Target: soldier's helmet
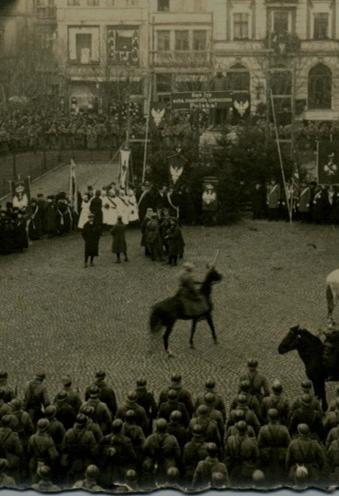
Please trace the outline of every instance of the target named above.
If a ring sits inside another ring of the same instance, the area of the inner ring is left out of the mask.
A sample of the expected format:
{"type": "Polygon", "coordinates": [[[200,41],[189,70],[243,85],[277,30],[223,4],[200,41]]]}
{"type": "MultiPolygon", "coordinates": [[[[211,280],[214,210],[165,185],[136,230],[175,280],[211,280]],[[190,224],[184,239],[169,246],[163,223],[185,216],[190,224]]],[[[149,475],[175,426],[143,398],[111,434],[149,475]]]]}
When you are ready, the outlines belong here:
{"type": "Polygon", "coordinates": [[[278,410],[274,408],[270,408],[267,413],[269,419],[271,420],[275,420],[279,418],[279,414],[278,410]]]}
{"type": "Polygon", "coordinates": [[[217,445],[215,443],[211,442],[209,442],[208,444],[207,442],[206,449],[209,456],[213,456],[213,457],[217,455],[218,451],[217,445]]]}
{"type": "Polygon", "coordinates": [[[56,415],[57,409],[55,406],[56,405],[50,405],[46,407],[45,412],[45,416],[48,418],[52,418],[56,415]]]}
{"type": "Polygon", "coordinates": [[[161,418],[156,421],[156,428],[157,432],[165,432],[167,429],[167,421],[163,418],[161,418]]]}
{"type": "Polygon", "coordinates": [[[206,381],[205,386],[209,391],[211,389],[212,391],[215,387],[215,381],[212,379],[210,378],[206,381]]]}
{"type": "Polygon", "coordinates": [[[176,410],[175,410],[171,412],[170,416],[170,420],[176,422],[180,422],[182,418],[182,413],[180,411],[176,410]]]}
{"type": "Polygon", "coordinates": [[[279,393],[282,392],[283,388],[281,382],[278,380],[274,380],[272,384],[272,389],[275,393],[279,393]]]}
{"type": "Polygon", "coordinates": [[[297,429],[297,430],[300,435],[307,436],[310,434],[310,430],[308,425],[304,423],[300,423],[302,424],[298,424],[297,429]]]}
{"type": "Polygon", "coordinates": [[[130,391],[127,396],[128,401],[132,402],[136,402],[137,398],[135,391],[130,391]]]}
{"type": "Polygon", "coordinates": [[[41,418],[43,419],[39,419],[37,423],[37,427],[40,432],[43,432],[47,430],[50,424],[48,420],[48,419],[41,418]]]}
{"type": "Polygon", "coordinates": [[[76,417],[76,425],[82,428],[84,428],[85,427],[87,423],[87,418],[85,414],[79,413],[76,417]]]}
{"type": "Polygon", "coordinates": [[[171,388],[168,392],[168,400],[172,400],[172,401],[177,399],[178,398],[178,394],[176,390],[172,389],[171,388]]]}
{"type": "Polygon", "coordinates": [[[179,471],[177,467],[169,467],[167,471],[167,476],[169,481],[176,480],[179,476],[179,471]]]}
{"type": "Polygon", "coordinates": [[[210,392],[209,392],[204,395],[204,400],[205,402],[209,407],[214,405],[216,398],[214,394],[210,392]]]}
{"type": "Polygon", "coordinates": [[[106,373],[102,370],[100,370],[96,372],[95,377],[97,379],[105,379],[106,375],[106,373]]]}
{"type": "Polygon", "coordinates": [[[241,433],[242,433],[246,432],[247,428],[247,423],[243,420],[242,420],[238,422],[237,421],[236,426],[237,430],[241,433]]]}
{"type": "Polygon", "coordinates": [[[247,363],[248,368],[252,369],[256,369],[258,366],[258,362],[257,360],[252,358],[253,359],[249,359],[247,363]]]}
{"type": "Polygon", "coordinates": [[[49,479],[51,475],[51,471],[49,466],[45,465],[40,465],[37,470],[37,474],[39,478],[45,480],[49,479]]]}
{"type": "Polygon", "coordinates": [[[126,471],[126,480],[131,482],[135,482],[137,479],[137,472],[135,470],[131,469],[130,469],[126,471]]]}
{"type": "Polygon", "coordinates": [[[137,389],[139,388],[143,388],[146,387],[147,383],[146,379],[142,378],[140,378],[136,381],[137,389]]]}
{"type": "Polygon", "coordinates": [[[192,429],[192,433],[193,437],[200,438],[203,436],[204,431],[203,427],[199,424],[194,424],[192,429]]]}
{"type": "Polygon", "coordinates": [[[96,385],[92,385],[89,390],[89,394],[90,398],[98,398],[99,394],[99,389],[96,385]]]}
{"type": "Polygon", "coordinates": [[[126,415],[126,421],[131,422],[133,422],[135,419],[135,414],[134,410],[131,410],[131,409],[127,411],[125,417],[126,415]]]}
{"type": "Polygon", "coordinates": [[[207,406],[203,404],[198,407],[197,412],[198,416],[207,416],[208,414],[208,408],[207,406]]]}
{"type": "Polygon", "coordinates": [[[195,268],[193,263],[189,262],[185,262],[183,265],[183,269],[188,272],[192,272],[194,269],[195,268]]]}
{"type": "Polygon", "coordinates": [[[121,419],[115,419],[112,424],[112,433],[114,434],[118,434],[122,431],[123,423],[121,419]]]}
{"type": "Polygon", "coordinates": [[[95,480],[98,478],[99,474],[99,470],[97,466],[93,464],[87,467],[85,474],[86,478],[95,480]]]}

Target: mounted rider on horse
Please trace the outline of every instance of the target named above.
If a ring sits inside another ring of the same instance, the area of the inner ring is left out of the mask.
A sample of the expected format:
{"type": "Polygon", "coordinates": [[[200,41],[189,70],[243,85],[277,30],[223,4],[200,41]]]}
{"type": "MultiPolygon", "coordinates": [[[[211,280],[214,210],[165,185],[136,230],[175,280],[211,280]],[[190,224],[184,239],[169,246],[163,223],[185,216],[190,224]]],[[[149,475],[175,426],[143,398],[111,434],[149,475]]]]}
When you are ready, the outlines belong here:
{"type": "Polygon", "coordinates": [[[323,363],[324,367],[328,372],[328,380],[339,380],[339,330],[333,327],[334,326],[329,326],[327,330],[322,333],[324,337],[323,344],[323,363]]]}
{"type": "Polygon", "coordinates": [[[179,289],[176,296],[178,297],[182,305],[183,313],[186,318],[196,318],[206,313],[209,309],[209,305],[205,297],[201,292],[199,287],[202,283],[195,280],[194,275],[194,265],[189,262],[183,263],[183,269],[179,276],[179,289]]]}

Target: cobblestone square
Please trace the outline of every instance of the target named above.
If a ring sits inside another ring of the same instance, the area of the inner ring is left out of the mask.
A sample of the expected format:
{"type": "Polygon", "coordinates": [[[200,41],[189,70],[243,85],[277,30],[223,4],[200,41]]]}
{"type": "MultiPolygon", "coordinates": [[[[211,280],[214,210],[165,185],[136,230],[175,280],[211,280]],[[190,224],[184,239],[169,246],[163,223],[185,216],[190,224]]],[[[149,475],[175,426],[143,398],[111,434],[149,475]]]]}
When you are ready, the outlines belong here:
{"type": "MultiPolygon", "coordinates": [[[[2,368],[8,371],[11,383],[21,394],[25,380],[38,370],[45,370],[51,397],[59,388],[59,378],[66,373],[71,374],[77,387],[83,391],[97,369],[105,369],[121,401],[140,375],[147,377],[152,390],[158,391],[165,385],[171,372],[180,372],[187,387],[197,394],[207,377],[214,377],[228,402],[236,393],[239,375],[249,357],[258,358],[261,369],[271,380],[280,377],[290,397],[295,395],[304,376],[303,366],[295,353],[279,356],[276,348],[289,327],[298,323],[313,331],[326,324],[325,276],[338,266],[338,231],[332,227],[248,220],[233,226],[213,228],[187,227],[183,229],[186,244],[185,259],[195,262],[199,274],[204,275],[206,263],[213,260],[216,250],[221,250],[217,265],[224,277],[222,283],[214,287],[214,316],[219,342],[217,346],[213,344],[206,322],[199,323],[196,335],[196,350],[190,350],[188,343],[190,326],[189,322],[178,322],[171,337],[171,347],[176,357],[169,359],[163,351],[160,336],[154,353],[150,355],[148,321],[150,306],[175,292],[179,270],[144,258],[138,229],[130,229],[127,234],[130,262],[115,265],[111,252],[111,237],[107,232],[100,241],[100,254],[94,268],[83,269],[83,241],[79,233],[64,237],[36,242],[22,255],[0,257],[1,317],[0,345],[2,350],[2,368]]],[[[328,389],[332,398],[334,388],[331,384],[328,389]]]]}

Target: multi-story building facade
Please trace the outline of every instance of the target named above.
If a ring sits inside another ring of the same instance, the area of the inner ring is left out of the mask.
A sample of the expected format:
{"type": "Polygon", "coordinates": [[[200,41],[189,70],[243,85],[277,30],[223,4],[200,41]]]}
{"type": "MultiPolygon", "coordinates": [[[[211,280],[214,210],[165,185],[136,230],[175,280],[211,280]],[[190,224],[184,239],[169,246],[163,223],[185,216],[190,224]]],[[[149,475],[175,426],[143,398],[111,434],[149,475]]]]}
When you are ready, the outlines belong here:
{"type": "Polygon", "coordinates": [[[153,78],[154,98],[160,101],[169,101],[171,92],[200,90],[207,87],[213,71],[213,1],[205,0],[151,0],[149,4],[150,30],[150,68],[153,78]]]}
{"type": "Polygon", "coordinates": [[[297,118],[311,120],[330,120],[339,118],[339,94],[336,90],[339,73],[338,54],[339,42],[339,0],[214,0],[218,14],[215,18],[214,29],[214,46],[215,66],[227,76],[230,88],[250,93],[252,112],[256,109],[260,103],[265,103],[269,95],[267,90],[272,91],[273,96],[282,99],[292,97],[297,118]]]}
{"type": "Polygon", "coordinates": [[[124,97],[126,92],[135,99],[143,99],[146,91],[148,68],[148,10],[143,0],[59,0],[57,12],[58,32],[58,52],[60,56],[60,63],[67,86],[67,91],[71,105],[86,108],[106,106],[113,100],[119,100],[124,97]]]}

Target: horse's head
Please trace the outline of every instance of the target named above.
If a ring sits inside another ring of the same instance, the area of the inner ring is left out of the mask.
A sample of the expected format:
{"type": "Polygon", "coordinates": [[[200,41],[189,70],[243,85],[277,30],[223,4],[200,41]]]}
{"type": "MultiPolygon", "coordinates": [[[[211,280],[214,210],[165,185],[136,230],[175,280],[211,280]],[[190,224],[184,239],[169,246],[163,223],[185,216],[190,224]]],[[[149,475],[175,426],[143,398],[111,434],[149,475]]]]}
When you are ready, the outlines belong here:
{"type": "Polygon", "coordinates": [[[284,354],[290,351],[295,350],[298,348],[299,343],[302,336],[302,330],[299,325],[295,325],[297,326],[291,327],[289,331],[285,337],[281,342],[278,348],[278,352],[281,354],[284,354]]]}
{"type": "Polygon", "coordinates": [[[212,284],[219,282],[223,279],[223,278],[222,274],[219,273],[214,266],[209,266],[208,264],[207,268],[209,269],[205,280],[212,284]]]}

